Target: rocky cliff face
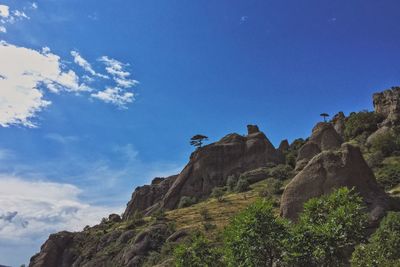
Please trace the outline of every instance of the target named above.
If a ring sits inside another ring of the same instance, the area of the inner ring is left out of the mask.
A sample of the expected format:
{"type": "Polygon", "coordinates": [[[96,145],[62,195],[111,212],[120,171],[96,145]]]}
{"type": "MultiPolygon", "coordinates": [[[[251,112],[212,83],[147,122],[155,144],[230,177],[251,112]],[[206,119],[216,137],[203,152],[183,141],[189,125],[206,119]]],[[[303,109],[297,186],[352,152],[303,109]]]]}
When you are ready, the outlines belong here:
{"type": "Polygon", "coordinates": [[[151,211],[158,208],[161,200],[162,200],[178,176],[179,175],[176,175],[165,178],[156,178],[152,181],[151,185],[147,185],[136,188],[133,194],[131,199],[127,205],[126,211],[124,212],[123,219],[128,219],[133,216],[136,211],[141,212],[145,214],[151,213],[151,211]]]}
{"type": "Polygon", "coordinates": [[[370,222],[375,225],[384,216],[385,212],[391,208],[391,204],[390,200],[383,190],[377,184],[373,173],[366,163],[359,149],[348,144],[344,144],[337,151],[331,150],[322,152],[312,158],[302,171],[298,173],[286,187],[281,200],[281,215],[292,220],[296,220],[303,208],[303,204],[311,198],[317,197],[331,192],[335,189],[342,187],[354,188],[356,192],[362,196],[367,207],[370,213],[370,222]]]}
{"type": "Polygon", "coordinates": [[[320,122],[312,129],[312,134],[308,141],[300,148],[296,162],[296,171],[301,171],[311,159],[322,151],[338,149],[343,142],[342,138],[337,132],[331,123],[320,122]]]}
{"type": "Polygon", "coordinates": [[[136,210],[150,212],[156,207],[160,207],[166,209],[173,209],[177,207],[181,197],[186,196],[194,197],[198,199],[208,197],[214,187],[225,185],[228,176],[233,175],[237,175],[250,170],[265,166],[269,163],[279,164],[285,162],[282,153],[273,146],[264,133],[260,132],[257,126],[253,125],[248,125],[248,136],[242,136],[238,134],[230,134],[226,136],[219,141],[200,148],[193,152],[189,162],[178,176],[170,177],[156,185],[145,186],[136,189],[128,206],[124,214],[124,218],[131,216],[136,210]]]}
{"type": "Polygon", "coordinates": [[[373,101],[375,112],[382,115],[385,119],[382,125],[389,126],[398,125],[400,121],[400,87],[394,87],[390,89],[373,95],[373,101]]]}

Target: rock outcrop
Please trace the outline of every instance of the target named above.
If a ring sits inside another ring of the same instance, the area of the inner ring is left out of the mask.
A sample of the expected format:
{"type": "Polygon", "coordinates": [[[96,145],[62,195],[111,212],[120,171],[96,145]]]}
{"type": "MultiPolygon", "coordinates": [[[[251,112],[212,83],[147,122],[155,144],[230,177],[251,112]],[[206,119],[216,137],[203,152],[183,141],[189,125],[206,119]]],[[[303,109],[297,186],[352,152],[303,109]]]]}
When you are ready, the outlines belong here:
{"type": "Polygon", "coordinates": [[[320,122],[313,128],[311,137],[309,139],[299,150],[298,155],[296,162],[296,166],[295,170],[300,171],[304,168],[311,159],[322,151],[333,150],[338,149],[343,142],[343,138],[338,134],[331,123],[320,122]]]}
{"type": "Polygon", "coordinates": [[[332,119],[332,123],[334,127],[334,128],[339,135],[343,138],[345,137],[345,127],[346,117],[343,112],[338,112],[332,119]]]}
{"type": "Polygon", "coordinates": [[[344,143],[338,151],[324,151],[313,158],[301,172],[297,174],[287,186],[284,191],[281,202],[281,215],[295,221],[302,210],[305,202],[311,198],[317,197],[331,192],[335,189],[342,187],[354,188],[362,196],[369,211],[371,225],[376,224],[390,207],[391,203],[389,198],[382,189],[378,186],[373,173],[365,161],[359,149],[359,148],[344,143]]]}
{"type": "Polygon", "coordinates": [[[227,176],[235,175],[261,167],[266,166],[270,163],[278,164],[285,162],[282,153],[273,146],[264,133],[257,131],[258,127],[248,127],[249,133],[246,137],[236,134],[229,134],[217,142],[206,146],[199,149],[192,154],[189,162],[176,179],[162,201],[162,207],[166,209],[171,209],[176,208],[181,197],[186,196],[194,197],[200,199],[208,197],[214,187],[226,185],[227,176]]]}
{"type": "Polygon", "coordinates": [[[389,126],[398,125],[400,122],[400,87],[392,87],[391,89],[383,91],[384,92],[373,94],[373,102],[376,113],[381,114],[385,118],[381,126],[389,126]]]}
{"type": "Polygon", "coordinates": [[[141,212],[147,214],[157,207],[174,182],[178,175],[174,175],[166,178],[154,178],[151,185],[147,185],[136,188],[132,195],[132,199],[128,202],[127,207],[123,215],[123,219],[128,219],[134,215],[136,211],[141,212]]]}
{"type": "Polygon", "coordinates": [[[290,147],[290,145],[287,139],[283,140],[282,140],[278,148],[278,150],[282,152],[283,153],[285,153],[289,151],[290,147]]]}

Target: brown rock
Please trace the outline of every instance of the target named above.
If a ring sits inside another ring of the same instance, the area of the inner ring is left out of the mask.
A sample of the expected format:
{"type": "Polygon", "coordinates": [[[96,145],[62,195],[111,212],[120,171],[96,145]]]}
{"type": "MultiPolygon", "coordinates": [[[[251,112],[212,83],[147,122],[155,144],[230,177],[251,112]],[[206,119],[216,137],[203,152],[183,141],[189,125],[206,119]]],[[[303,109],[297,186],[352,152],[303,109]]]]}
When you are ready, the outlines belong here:
{"type": "Polygon", "coordinates": [[[279,146],[278,150],[282,152],[283,153],[287,152],[290,148],[290,146],[288,140],[284,139],[286,140],[282,140],[279,146]]]}
{"type": "Polygon", "coordinates": [[[331,123],[320,122],[313,129],[312,134],[308,141],[300,148],[296,162],[296,166],[295,170],[298,171],[302,170],[311,158],[312,158],[316,155],[322,151],[338,149],[343,142],[343,140],[336,131],[331,123]]]}
{"type": "Polygon", "coordinates": [[[182,196],[190,196],[199,199],[209,196],[214,187],[226,185],[227,176],[235,175],[273,163],[278,164],[284,162],[282,153],[276,149],[262,132],[258,132],[248,131],[253,133],[245,137],[237,134],[231,134],[224,137],[218,142],[208,145],[197,150],[191,156],[189,162],[176,179],[162,201],[162,207],[168,209],[176,208],[179,201],[182,196]]]}
{"type": "Polygon", "coordinates": [[[334,128],[339,135],[343,138],[345,137],[344,135],[345,128],[345,124],[346,118],[343,112],[339,112],[334,116],[332,120],[332,125],[333,123],[334,128]]]}
{"type": "Polygon", "coordinates": [[[261,132],[260,131],[257,125],[247,125],[248,135],[253,134],[261,132]]]}
{"type": "Polygon", "coordinates": [[[156,178],[153,180],[151,185],[147,185],[136,188],[132,195],[132,197],[128,204],[126,209],[123,215],[123,220],[129,219],[137,211],[147,214],[148,209],[151,209],[152,206],[157,205],[158,202],[161,201],[169,189],[170,187],[177,177],[176,175],[165,178],[161,179],[162,178],[156,178]]]}
{"type": "Polygon", "coordinates": [[[292,220],[296,220],[303,209],[303,205],[308,199],[330,193],[335,189],[342,187],[353,188],[362,196],[370,214],[370,222],[375,225],[390,207],[390,202],[388,197],[382,189],[378,186],[373,173],[363,158],[360,149],[344,143],[339,151],[324,151],[313,158],[301,172],[297,174],[287,186],[284,191],[281,202],[281,215],[292,220]]]}
{"type": "Polygon", "coordinates": [[[375,112],[382,115],[385,119],[382,125],[390,126],[394,125],[398,125],[400,121],[400,87],[392,87],[391,89],[383,91],[384,92],[373,94],[373,101],[375,112]]]}
{"type": "Polygon", "coordinates": [[[67,267],[72,265],[75,257],[69,253],[67,249],[73,239],[74,235],[73,233],[67,232],[66,231],[55,234],[50,235],[49,239],[42,245],[40,253],[37,254],[31,258],[29,266],[32,267],[54,267],[63,266],[67,267]]]}

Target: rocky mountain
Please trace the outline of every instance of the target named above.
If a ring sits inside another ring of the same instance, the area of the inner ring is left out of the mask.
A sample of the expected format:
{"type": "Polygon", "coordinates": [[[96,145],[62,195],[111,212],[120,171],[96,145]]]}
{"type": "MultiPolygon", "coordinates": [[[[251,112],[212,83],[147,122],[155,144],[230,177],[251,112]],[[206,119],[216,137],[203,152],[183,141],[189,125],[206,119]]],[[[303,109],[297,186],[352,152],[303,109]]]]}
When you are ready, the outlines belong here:
{"type": "Polygon", "coordinates": [[[205,229],[214,239],[230,218],[250,203],[264,194],[265,190],[269,191],[273,184],[286,183],[286,188],[274,188],[277,194],[276,202],[282,216],[295,222],[303,208],[303,204],[309,199],[330,193],[336,188],[345,187],[351,188],[362,197],[368,210],[371,231],[375,228],[383,216],[390,210],[400,210],[400,201],[394,196],[386,192],[393,192],[394,185],[400,184],[400,179],[384,176],[392,173],[384,168],[400,166],[400,142],[387,145],[386,134],[390,132],[389,141],[396,140],[400,111],[400,88],[393,88],[373,96],[375,112],[367,112],[353,113],[346,117],[343,111],[334,116],[331,122],[321,122],[314,127],[310,137],[305,140],[299,139],[290,144],[287,140],[282,141],[277,150],[256,125],[249,125],[247,135],[229,134],[218,141],[200,148],[192,153],[188,163],[178,175],[162,178],[155,178],[150,184],[136,188],[122,216],[113,214],[99,224],[76,233],[64,232],[52,234],[42,247],[40,252],[31,258],[30,267],[81,266],[171,266],[172,248],[194,230],[205,229]],[[229,202],[222,204],[210,196],[215,189],[226,190],[232,182],[239,180],[251,185],[248,192],[240,193],[232,193],[228,196],[229,202]],[[211,227],[209,221],[198,223],[208,215],[203,211],[205,207],[212,208],[215,219],[215,227],[211,227]],[[186,208],[177,208],[183,199],[190,199],[192,207],[186,208]],[[154,254],[160,256],[156,260],[151,260],[154,254]]]}

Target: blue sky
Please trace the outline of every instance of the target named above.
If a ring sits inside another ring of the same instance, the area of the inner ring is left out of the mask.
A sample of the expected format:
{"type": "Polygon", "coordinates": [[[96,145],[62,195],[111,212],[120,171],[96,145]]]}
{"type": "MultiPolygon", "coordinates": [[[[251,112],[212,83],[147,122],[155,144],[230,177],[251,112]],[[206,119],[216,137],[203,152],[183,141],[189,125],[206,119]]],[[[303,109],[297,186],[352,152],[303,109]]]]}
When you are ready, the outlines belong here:
{"type": "Polygon", "coordinates": [[[400,33],[399,0],[373,0],[333,1],[317,0],[299,1],[233,0],[210,1],[47,0],[38,1],[4,0],[0,2],[0,114],[0,192],[7,197],[0,198],[0,264],[17,265],[26,262],[51,232],[64,229],[78,230],[113,211],[121,213],[134,188],[150,181],[152,177],[178,173],[187,161],[192,150],[187,141],[196,133],[207,134],[212,142],[231,132],[245,133],[245,126],[250,123],[259,125],[276,146],[282,140],[308,136],[320,113],[348,112],[372,108],[372,93],[400,84],[400,33]],[[20,73],[28,73],[28,81],[19,78],[20,73]]]}

